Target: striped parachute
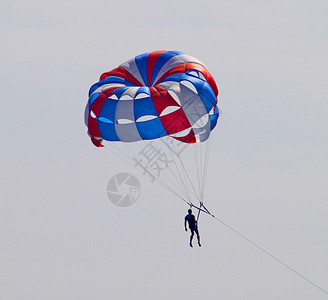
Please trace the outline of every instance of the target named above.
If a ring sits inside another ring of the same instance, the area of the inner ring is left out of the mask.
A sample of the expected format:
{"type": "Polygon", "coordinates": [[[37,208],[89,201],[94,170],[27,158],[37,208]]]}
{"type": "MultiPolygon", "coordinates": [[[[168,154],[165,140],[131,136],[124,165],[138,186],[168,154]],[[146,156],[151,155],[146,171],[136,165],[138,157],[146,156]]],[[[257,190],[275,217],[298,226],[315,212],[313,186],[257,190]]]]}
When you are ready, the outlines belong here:
{"type": "MultiPolygon", "coordinates": [[[[168,187],[182,199],[192,205],[192,197],[202,203],[205,168],[201,162],[195,171],[190,173],[197,173],[200,191],[196,192],[195,184],[189,179],[191,175],[182,161],[181,149],[187,149],[182,145],[191,145],[206,144],[211,132],[216,125],[219,114],[217,103],[218,90],[215,81],[203,63],[193,57],[181,52],[173,51],[156,51],[136,56],[114,69],[101,75],[100,81],[91,86],[89,93],[89,98],[85,112],[85,122],[88,128],[88,133],[94,145],[98,147],[103,147],[106,140],[109,148],[120,148],[115,152],[119,155],[124,155],[124,159],[135,165],[138,160],[135,154],[142,153],[142,149],[159,141],[164,143],[169,149],[171,154],[165,153],[165,157],[172,155],[166,163],[174,161],[173,168],[168,176],[175,185],[179,185],[183,192],[178,194],[176,187],[163,181],[164,175],[156,173],[152,174],[163,186],[168,187]],[[179,167],[180,161],[183,167],[179,167]]],[[[206,161],[207,148],[195,151],[195,161],[206,161]]],[[[158,148],[164,153],[163,147],[158,148]]],[[[147,169],[144,173],[152,172],[147,169]]]]}

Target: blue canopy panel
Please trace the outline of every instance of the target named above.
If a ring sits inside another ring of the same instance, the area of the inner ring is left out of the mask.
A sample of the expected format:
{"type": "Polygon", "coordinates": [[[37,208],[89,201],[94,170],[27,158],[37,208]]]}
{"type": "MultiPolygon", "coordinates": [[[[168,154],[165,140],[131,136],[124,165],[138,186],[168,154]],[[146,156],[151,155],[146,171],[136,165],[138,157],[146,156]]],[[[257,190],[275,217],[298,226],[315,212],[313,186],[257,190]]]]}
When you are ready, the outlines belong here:
{"type": "Polygon", "coordinates": [[[142,77],[143,81],[146,83],[148,82],[147,77],[147,60],[149,53],[144,53],[146,54],[142,54],[135,57],[135,61],[138,68],[139,72],[142,77]]]}
{"type": "Polygon", "coordinates": [[[117,135],[115,128],[115,124],[113,123],[108,123],[98,120],[98,124],[99,132],[101,133],[101,137],[105,140],[110,141],[120,141],[119,137],[117,135]]]}
{"type": "Polygon", "coordinates": [[[199,94],[201,97],[208,111],[209,112],[217,102],[217,99],[210,85],[206,82],[204,82],[204,83],[201,90],[199,90],[199,94]]]}
{"type": "Polygon", "coordinates": [[[99,118],[107,119],[106,123],[112,123],[114,124],[116,120],[115,119],[115,113],[118,102],[119,101],[115,100],[108,98],[104,103],[102,106],[99,114],[99,118]]]}
{"type": "Polygon", "coordinates": [[[217,122],[219,115],[219,111],[217,106],[215,106],[213,115],[210,114],[209,117],[211,125],[211,131],[213,130],[217,123],[217,122]]]}
{"type": "Polygon", "coordinates": [[[141,88],[140,86],[135,96],[135,98],[139,99],[138,98],[138,96],[141,97],[138,95],[142,94],[146,94],[150,96],[150,92],[149,87],[145,86],[142,86],[141,88]]]}
{"type": "Polygon", "coordinates": [[[98,125],[99,131],[103,139],[111,141],[118,141],[120,140],[116,132],[115,127],[115,115],[116,107],[118,102],[117,100],[107,99],[104,103],[100,111],[98,119],[98,125]]]}
{"type": "Polygon", "coordinates": [[[161,122],[159,116],[155,118],[147,121],[139,122],[136,123],[139,133],[143,140],[150,140],[159,138],[167,135],[167,134],[161,122]]]}
{"type": "Polygon", "coordinates": [[[138,99],[134,100],[134,110],[135,120],[137,121],[140,119],[139,118],[147,116],[154,116],[158,117],[158,115],[155,107],[153,101],[150,96],[146,98],[138,99]]]}

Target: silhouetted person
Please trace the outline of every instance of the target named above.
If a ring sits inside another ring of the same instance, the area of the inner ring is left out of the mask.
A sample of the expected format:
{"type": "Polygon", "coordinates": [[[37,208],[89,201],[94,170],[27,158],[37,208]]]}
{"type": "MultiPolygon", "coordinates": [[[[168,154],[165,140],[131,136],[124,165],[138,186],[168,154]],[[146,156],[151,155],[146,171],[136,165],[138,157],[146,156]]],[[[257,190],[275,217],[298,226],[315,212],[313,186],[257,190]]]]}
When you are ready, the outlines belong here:
{"type": "Polygon", "coordinates": [[[195,231],[198,241],[198,245],[201,246],[200,241],[200,237],[197,225],[197,222],[195,217],[192,213],[192,211],[190,208],[188,211],[188,215],[186,215],[184,224],[185,228],[185,231],[187,231],[186,223],[188,222],[190,231],[191,231],[190,242],[190,246],[193,247],[192,245],[192,241],[194,236],[195,231]]]}

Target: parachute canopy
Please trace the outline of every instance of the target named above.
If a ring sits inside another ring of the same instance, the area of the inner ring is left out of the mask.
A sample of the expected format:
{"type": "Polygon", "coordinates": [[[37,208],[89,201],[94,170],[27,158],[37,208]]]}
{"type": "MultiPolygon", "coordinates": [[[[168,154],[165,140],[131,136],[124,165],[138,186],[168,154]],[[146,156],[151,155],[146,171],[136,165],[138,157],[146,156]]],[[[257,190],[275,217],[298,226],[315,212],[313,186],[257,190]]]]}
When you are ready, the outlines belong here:
{"type": "Polygon", "coordinates": [[[96,146],[102,147],[102,140],[113,141],[132,142],[144,140],[152,140],[167,136],[171,137],[185,143],[196,143],[206,141],[217,122],[219,114],[217,103],[218,90],[215,81],[204,65],[199,60],[184,53],[175,51],[155,51],[136,56],[114,69],[101,75],[100,80],[90,88],[88,101],[85,112],[85,122],[88,127],[88,133],[96,146]]]}

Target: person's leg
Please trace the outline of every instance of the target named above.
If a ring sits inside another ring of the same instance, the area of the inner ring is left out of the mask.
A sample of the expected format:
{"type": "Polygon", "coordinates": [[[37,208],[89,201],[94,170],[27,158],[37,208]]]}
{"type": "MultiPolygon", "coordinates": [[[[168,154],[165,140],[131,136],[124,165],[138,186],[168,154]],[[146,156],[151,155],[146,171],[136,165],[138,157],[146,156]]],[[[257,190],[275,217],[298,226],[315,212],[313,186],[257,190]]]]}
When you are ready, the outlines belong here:
{"type": "Polygon", "coordinates": [[[200,241],[200,237],[199,232],[197,227],[195,230],[198,241],[198,245],[201,246],[200,241]]]}
{"type": "Polygon", "coordinates": [[[194,236],[194,230],[193,229],[189,229],[191,230],[190,242],[190,246],[193,247],[192,245],[192,241],[194,236]]]}

